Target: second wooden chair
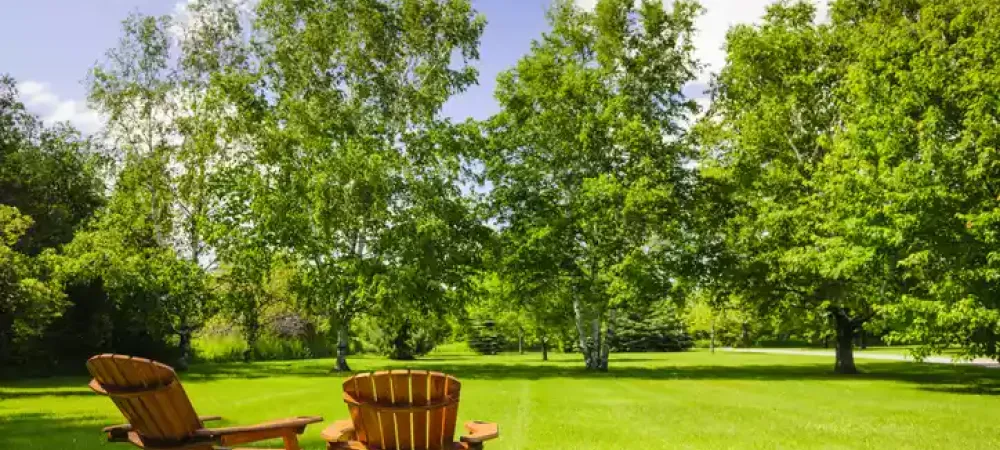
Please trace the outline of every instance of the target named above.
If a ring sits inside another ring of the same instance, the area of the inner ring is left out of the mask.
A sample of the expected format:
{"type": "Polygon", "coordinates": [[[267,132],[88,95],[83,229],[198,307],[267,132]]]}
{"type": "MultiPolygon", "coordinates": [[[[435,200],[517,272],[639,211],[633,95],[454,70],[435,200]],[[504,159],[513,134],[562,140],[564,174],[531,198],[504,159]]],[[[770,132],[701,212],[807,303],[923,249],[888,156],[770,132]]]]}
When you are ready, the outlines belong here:
{"type": "Polygon", "coordinates": [[[498,424],[475,421],[465,422],[466,433],[456,443],[454,439],[461,384],[456,378],[439,372],[395,370],[359,374],[346,379],[343,384],[343,397],[352,419],[335,422],[321,433],[329,450],[370,450],[374,449],[399,450],[462,450],[481,449],[485,441],[498,438],[498,424]]]}

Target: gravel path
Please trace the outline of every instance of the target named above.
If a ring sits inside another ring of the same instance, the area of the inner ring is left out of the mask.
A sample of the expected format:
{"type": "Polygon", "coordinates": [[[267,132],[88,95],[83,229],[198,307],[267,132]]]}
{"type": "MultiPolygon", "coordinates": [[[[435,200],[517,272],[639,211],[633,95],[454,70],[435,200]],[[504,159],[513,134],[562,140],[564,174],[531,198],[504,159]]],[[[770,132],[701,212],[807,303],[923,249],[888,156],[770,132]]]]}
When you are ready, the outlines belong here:
{"type": "MultiPolygon", "coordinates": [[[[759,348],[733,348],[725,347],[718,350],[741,353],[754,353],[775,354],[809,356],[822,356],[831,357],[835,356],[834,351],[818,350],[779,349],[759,348]]],[[[952,358],[944,356],[932,356],[924,359],[923,362],[937,364],[949,364],[972,365],[995,368],[1000,368],[1000,364],[994,360],[983,358],[979,358],[971,361],[965,360],[953,360],[952,358]]],[[[884,360],[893,361],[908,361],[915,362],[911,356],[906,354],[876,353],[854,352],[854,359],[884,360]]]]}

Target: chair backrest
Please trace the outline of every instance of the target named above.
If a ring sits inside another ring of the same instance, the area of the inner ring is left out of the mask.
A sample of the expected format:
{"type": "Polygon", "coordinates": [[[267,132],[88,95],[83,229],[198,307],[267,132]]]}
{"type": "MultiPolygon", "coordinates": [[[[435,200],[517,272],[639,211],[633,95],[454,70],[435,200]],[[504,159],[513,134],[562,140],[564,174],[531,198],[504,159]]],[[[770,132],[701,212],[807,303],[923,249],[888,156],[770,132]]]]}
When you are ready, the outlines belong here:
{"type": "Polygon", "coordinates": [[[103,354],[88,359],[87,368],[94,378],[90,384],[91,389],[100,394],[109,396],[132,427],[140,440],[148,447],[169,447],[183,443],[194,431],[203,427],[175,372],[171,367],[151,360],[123,355],[103,354]]]}
{"type": "Polygon", "coordinates": [[[343,382],[344,395],[354,426],[357,439],[369,448],[407,450],[435,450],[452,448],[460,394],[460,383],[454,377],[437,372],[401,370],[357,374],[343,382]]]}

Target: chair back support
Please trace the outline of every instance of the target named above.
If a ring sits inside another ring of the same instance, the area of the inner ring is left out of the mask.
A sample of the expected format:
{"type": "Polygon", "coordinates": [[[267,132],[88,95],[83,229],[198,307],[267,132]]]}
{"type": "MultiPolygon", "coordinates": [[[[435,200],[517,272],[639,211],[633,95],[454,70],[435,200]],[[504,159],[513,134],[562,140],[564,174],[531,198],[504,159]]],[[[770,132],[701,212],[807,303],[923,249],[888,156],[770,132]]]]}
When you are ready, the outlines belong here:
{"type": "Polygon", "coordinates": [[[395,370],[359,374],[349,378],[343,383],[344,395],[354,426],[357,439],[369,448],[392,450],[435,450],[452,448],[461,386],[457,378],[438,372],[407,370],[395,370]]]}
{"type": "Polygon", "coordinates": [[[188,440],[194,431],[203,427],[174,370],[170,367],[154,361],[123,355],[103,354],[92,357],[87,363],[87,367],[93,378],[90,384],[91,389],[100,394],[110,397],[131,426],[141,442],[135,443],[147,447],[169,447],[179,445],[188,440]]]}

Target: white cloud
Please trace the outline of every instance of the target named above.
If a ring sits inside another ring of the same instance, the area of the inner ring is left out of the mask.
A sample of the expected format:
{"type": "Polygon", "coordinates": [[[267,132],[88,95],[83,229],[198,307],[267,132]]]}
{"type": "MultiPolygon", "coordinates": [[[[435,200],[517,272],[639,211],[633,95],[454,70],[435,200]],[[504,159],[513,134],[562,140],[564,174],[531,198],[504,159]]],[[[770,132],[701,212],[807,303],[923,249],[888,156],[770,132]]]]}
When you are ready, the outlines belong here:
{"type": "MultiPolygon", "coordinates": [[[[745,23],[758,23],[763,16],[768,5],[775,3],[775,0],[699,0],[706,12],[696,21],[697,33],[695,40],[697,49],[696,56],[703,64],[707,65],[706,70],[698,80],[705,82],[710,78],[710,74],[717,72],[722,68],[725,62],[725,53],[723,49],[727,32],[734,25],[745,23]]],[[[826,17],[827,13],[826,0],[813,0],[819,7],[818,15],[821,19],[826,17]]],[[[586,9],[592,9],[596,4],[597,0],[576,0],[577,5],[586,9]]]]}
{"type": "Polygon", "coordinates": [[[103,123],[99,115],[81,102],[69,99],[62,99],[52,91],[49,84],[31,80],[18,83],[18,88],[22,101],[29,111],[39,115],[46,123],[68,122],[85,134],[92,134],[99,130],[103,123]]]}

